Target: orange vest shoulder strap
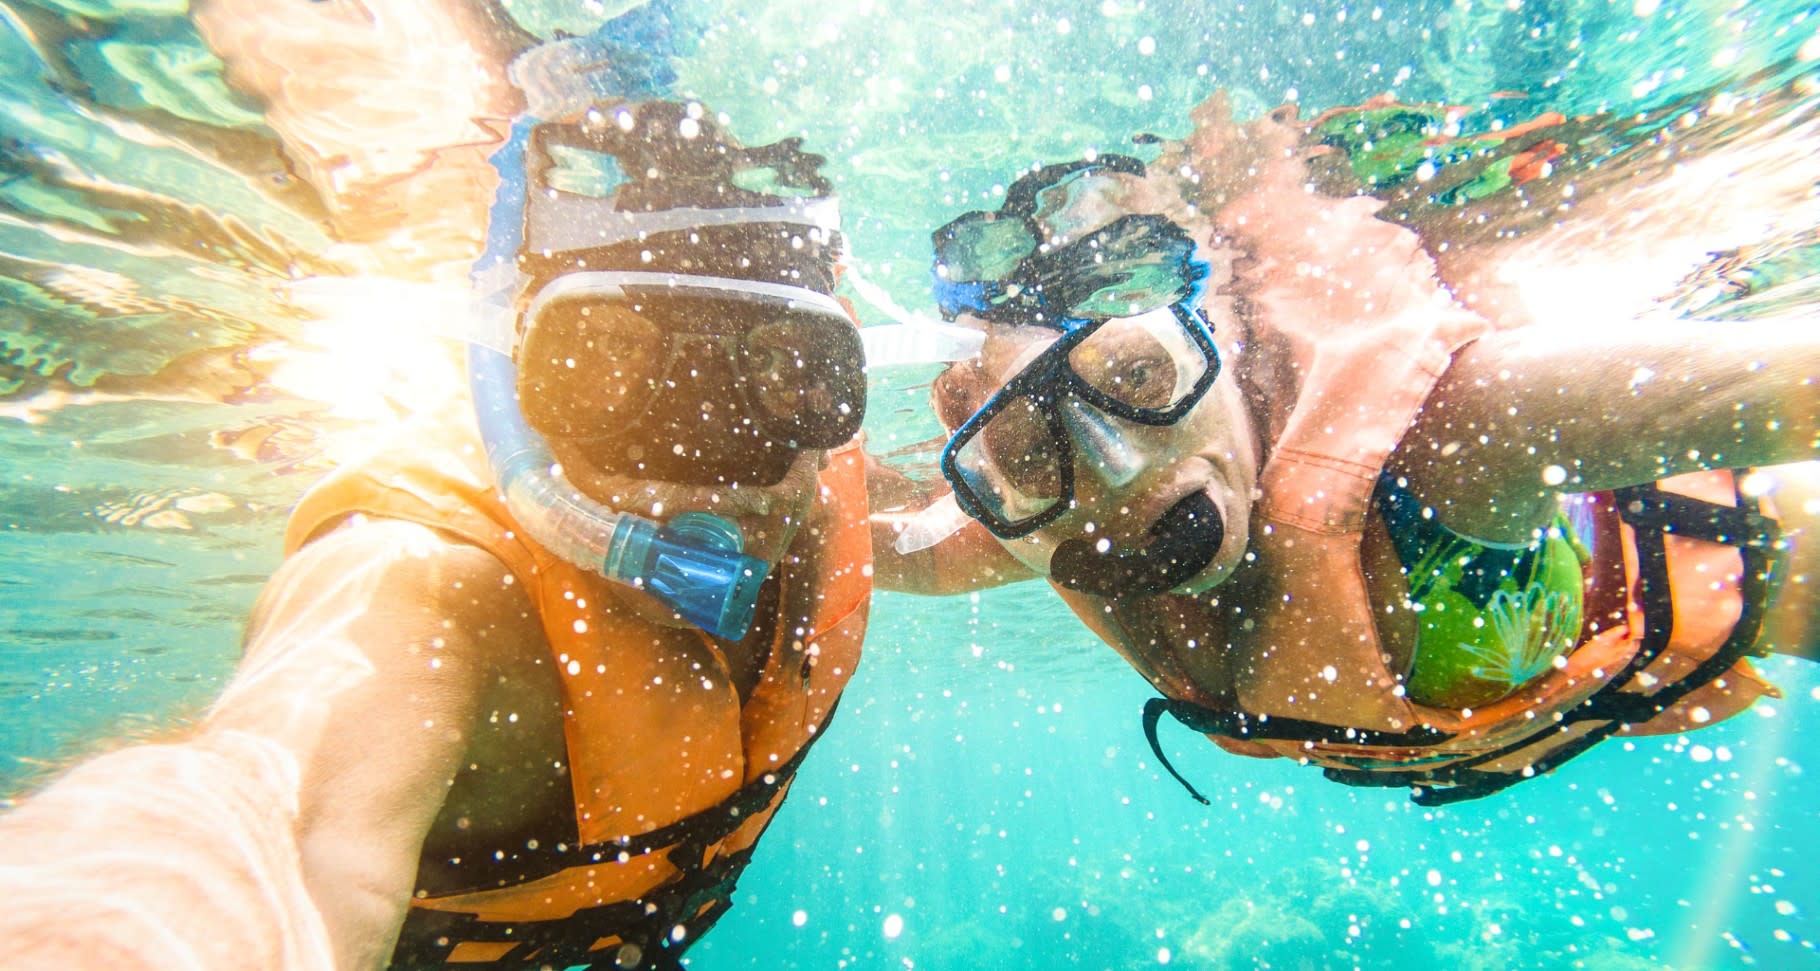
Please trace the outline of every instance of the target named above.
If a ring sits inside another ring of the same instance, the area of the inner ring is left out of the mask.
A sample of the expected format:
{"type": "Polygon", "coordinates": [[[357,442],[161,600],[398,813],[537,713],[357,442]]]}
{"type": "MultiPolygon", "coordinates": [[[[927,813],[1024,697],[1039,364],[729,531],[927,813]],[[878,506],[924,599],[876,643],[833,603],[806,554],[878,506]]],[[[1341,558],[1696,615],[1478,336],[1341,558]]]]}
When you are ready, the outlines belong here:
{"type": "Polygon", "coordinates": [[[496,491],[477,432],[470,422],[424,422],[413,422],[391,444],[363,459],[340,467],[311,488],[299,501],[288,520],[283,543],[286,556],[356,514],[406,521],[428,526],[485,550],[497,557],[530,589],[537,585],[545,558],[521,536],[496,491]]]}

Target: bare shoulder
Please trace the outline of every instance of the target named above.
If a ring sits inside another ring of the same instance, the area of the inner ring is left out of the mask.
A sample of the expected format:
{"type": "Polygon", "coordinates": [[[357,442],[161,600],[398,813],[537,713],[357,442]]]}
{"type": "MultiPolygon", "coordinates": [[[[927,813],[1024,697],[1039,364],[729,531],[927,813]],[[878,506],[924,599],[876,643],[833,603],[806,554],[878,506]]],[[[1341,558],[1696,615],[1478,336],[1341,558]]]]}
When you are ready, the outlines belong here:
{"type": "Polygon", "coordinates": [[[363,620],[406,628],[446,629],[468,633],[479,639],[513,639],[536,631],[530,604],[517,577],[494,555],[424,525],[396,520],[356,521],[316,539],[285,562],[264,589],[251,615],[246,636],[249,657],[270,641],[274,632],[303,615],[340,624],[363,620]]]}
{"type": "Polygon", "coordinates": [[[414,775],[461,755],[471,738],[476,714],[502,681],[524,680],[524,672],[548,661],[546,642],[524,586],[494,555],[425,526],[394,520],[355,521],[308,544],[284,564],[264,589],[249,622],[242,663],[210,714],[210,726],[248,729],[295,747],[333,773],[414,775]],[[365,738],[375,725],[398,720],[401,733],[378,745],[365,738]],[[337,754],[360,756],[358,767],[334,763],[337,754]]]}

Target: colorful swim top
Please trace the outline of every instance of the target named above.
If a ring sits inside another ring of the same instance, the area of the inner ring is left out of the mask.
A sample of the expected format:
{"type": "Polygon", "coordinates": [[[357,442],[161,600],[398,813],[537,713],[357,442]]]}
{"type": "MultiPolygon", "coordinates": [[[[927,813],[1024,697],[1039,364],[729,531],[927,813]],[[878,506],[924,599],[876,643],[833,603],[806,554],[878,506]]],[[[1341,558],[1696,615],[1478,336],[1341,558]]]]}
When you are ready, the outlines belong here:
{"type": "Polygon", "coordinates": [[[1375,491],[1376,502],[1408,579],[1408,603],[1418,614],[1416,642],[1406,688],[1410,701],[1438,707],[1471,708],[1502,699],[1555,665],[1580,642],[1583,609],[1583,564],[1590,559],[1576,543],[1565,513],[1528,544],[1502,544],[1461,536],[1435,520],[1433,508],[1423,506],[1394,475],[1383,473],[1375,491]]]}

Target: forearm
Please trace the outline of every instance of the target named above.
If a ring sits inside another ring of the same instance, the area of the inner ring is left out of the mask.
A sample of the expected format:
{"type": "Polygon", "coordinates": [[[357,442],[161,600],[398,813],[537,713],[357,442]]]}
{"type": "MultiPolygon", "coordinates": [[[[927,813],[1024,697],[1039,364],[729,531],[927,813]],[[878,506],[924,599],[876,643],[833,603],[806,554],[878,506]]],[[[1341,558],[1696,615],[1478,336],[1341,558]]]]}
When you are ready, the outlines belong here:
{"type": "Polygon", "coordinates": [[[1592,488],[1606,488],[1636,480],[1711,468],[1761,466],[1809,460],[1820,454],[1820,344],[1808,326],[1795,329],[1740,325],[1737,332],[1704,346],[1693,343],[1693,333],[1667,354],[1645,349],[1591,363],[1571,379],[1621,385],[1619,402],[1598,413],[1559,418],[1566,446],[1553,457],[1592,488]],[[1615,438],[1607,429],[1619,426],[1615,438]]]}
{"type": "Polygon", "coordinates": [[[528,651],[547,657],[521,588],[491,554],[447,541],[422,526],[378,520],[317,539],[286,563],[262,596],[250,624],[246,660],[207,718],[211,732],[245,732],[294,753],[300,776],[295,848],[302,875],[333,945],[335,967],[348,969],[384,967],[408,905],[423,841],[462,762],[477,716],[477,707],[500,657],[528,651]]]}
{"type": "Polygon", "coordinates": [[[897,553],[895,544],[901,531],[901,524],[883,516],[874,516],[871,523],[873,554],[873,582],[879,589],[923,595],[937,595],[949,592],[941,589],[938,580],[938,562],[932,550],[923,550],[908,554],[897,553]]]}
{"type": "Polygon", "coordinates": [[[954,503],[941,479],[919,481],[884,463],[868,451],[866,461],[873,555],[873,582],[878,588],[899,592],[937,596],[970,592],[1032,578],[1037,575],[1005,551],[981,525],[968,519],[954,503]],[[899,552],[899,543],[907,536],[912,539],[910,552],[899,552]]]}
{"type": "Polygon", "coordinates": [[[1809,327],[1738,325],[1734,331],[1716,336],[1710,323],[1688,323],[1615,325],[1578,332],[1552,327],[1505,332],[1480,340],[1458,354],[1399,448],[1392,466],[1450,527],[1486,539],[1519,539],[1548,519],[1558,493],[1610,489],[1702,469],[1770,465],[1820,457],[1820,346],[1809,327]]]}
{"type": "Polygon", "coordinates": [[[249,635],[248,656],[192,740],[124,749],[83,764],[0,820],[0,898],[10,903],[0,924],[24,948],[22,966],[67,968],[350,969],[383,967],[408,904],[421,845],[465,752],[484,685],[493,679],[493,655],[545,651],[521,589],[492,556],[410,524],[381,522],[325,536],[288,561],[261,597],[249,635]]]}
{"type": "Polygon", "coordinates": [[[0,925],[17,966],[109,969],[121,967],[326,969],[334,966],[327,930],[305,887],[296,840],[299,770],[292,757],[272,743],[237,732],[215,732],[180,744],[135,746],[83,764],[0,820],[0,897],[9,903],[0,913],[0,925]]]}

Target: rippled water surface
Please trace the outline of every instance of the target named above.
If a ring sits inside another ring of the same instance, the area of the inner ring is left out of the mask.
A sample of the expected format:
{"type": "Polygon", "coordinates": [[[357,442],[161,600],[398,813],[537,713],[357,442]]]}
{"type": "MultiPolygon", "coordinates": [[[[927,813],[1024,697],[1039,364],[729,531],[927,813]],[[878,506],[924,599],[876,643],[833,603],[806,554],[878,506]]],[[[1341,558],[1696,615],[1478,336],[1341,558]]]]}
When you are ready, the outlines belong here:
{"type": "MultiPolygon", "coordinates": [[[[1793,661],[1765,665],[1786,697],[1696,736],[1612,742],[1547,779],[1475,804],[1423,811],[1393,792],[1340,789],[1307,769],[1228,758],[1184,731],[1164,732],[1171,757],[1215,799],[1199,807],[1154,765],[1137,725],[1146,685],[1042,589],[1026,585],[943,602],[881,594],[865,666],[740,887],[736,909],[692,955],[694,968],[967,968],[1820,967],[1820,784],[1803,774],[1820,742],[1820,676],[1793,661]]],[[[443,212],[374,175],[421,162],[361,126],[405,125],[383,91],[318,135],[316,157],[279,147],[285,127],[210,50],[185,0],[0,0],[0,795],[23,791],[55,763],[118,739],[170,732],[211,697],[233,665],[242,617],[273,566],[286,509],[315,476],[406,414],[446,404],[457,374],[426,322],[396,308],[353,337],[296,309],[289,281],[367,271],[459,277],[476,232],[458,205],[443,212]]],[[[1775,113],[1812,116],[1818,17],[1807,2],[1336,2],[682,3],[674,5],[674,91],[713,106],[749,144],[795,135],[828,157],[849,218],[854,267],[911,310],[927,313],[928,231],[968,208],[991,207],[1017,169],[1097,150],[1130,150],[1133,134],[1185,135],[1190,107],[1223,88],[1242,117],[1295,101],[1306,115],[1380,94],[1470,107],[1481,129],[1551,111],[1633,121],[1587,123],[1612,138],[1612,158],[1671,118],[1775,91],[1775,113]]],[[[1738,249],[1718,288],[1691,285],[1677,298],[1715,318],[1815,305],[1820,239],[1810,227],[1738,249]]],[[[867,429],[874,446],[921,475],[931,457],[926,367],[877,372],[867,429]]],[[[494,46],[510,52],[539,32],[588,30],[638,4],[519,0],[494,46]]],[[[435,58],[425,58],[423,105],[440,106],[435,58]]],[[[404,52],[419,35],[406,17],[391,37],[404,52]]],[[[355,54],[320,70],[357,80],[355,54]]],[[[428,108],[404,112],[425,131],[441,117],[428,108]]],[[[861,300],[868,324],[886,312],[861,300]]],[[[1569,261],[1597,267],[1598,249],[1569,261]]]]}

